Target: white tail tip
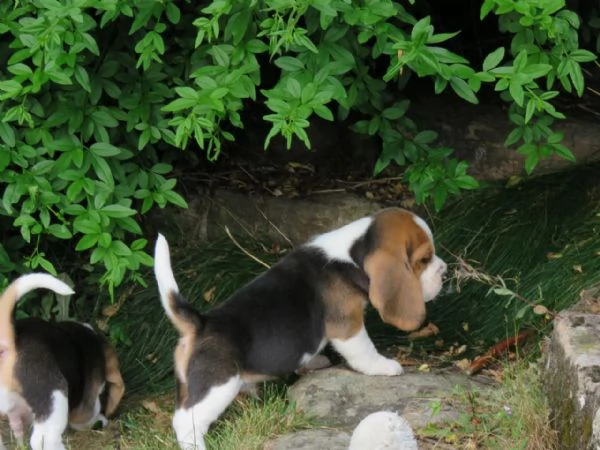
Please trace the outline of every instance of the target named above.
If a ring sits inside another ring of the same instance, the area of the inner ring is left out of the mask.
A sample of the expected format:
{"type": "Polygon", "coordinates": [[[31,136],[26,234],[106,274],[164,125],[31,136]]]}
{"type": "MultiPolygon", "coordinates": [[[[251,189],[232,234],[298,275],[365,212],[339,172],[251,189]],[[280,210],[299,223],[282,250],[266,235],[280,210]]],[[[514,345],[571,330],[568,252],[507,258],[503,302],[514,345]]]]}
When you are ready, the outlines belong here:
{"type": "Polygon", "coordinates": [[[51,290],[60,295],[70,295],[74,294],[74,290],[64,282],[49,274],[43,273],[32,273],[20,277],[15,281],[17,290],[17,294],[19,298],[33,290],[42,288],[51,290]]]}

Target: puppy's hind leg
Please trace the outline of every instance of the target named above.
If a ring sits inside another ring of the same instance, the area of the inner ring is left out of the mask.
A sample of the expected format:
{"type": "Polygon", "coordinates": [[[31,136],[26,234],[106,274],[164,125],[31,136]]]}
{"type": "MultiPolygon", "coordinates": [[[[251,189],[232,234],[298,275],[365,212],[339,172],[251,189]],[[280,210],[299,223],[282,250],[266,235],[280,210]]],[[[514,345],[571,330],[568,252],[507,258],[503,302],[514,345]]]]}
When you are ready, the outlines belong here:
{"type": "Polygon", "coordinates": [[[173,418],[173,427],[175,430],[178,442],[182,450],[205,450],[204,437],[209,427],[222,413],[235,398],[242,386],[242,381],[239,375],[235,375],[223,384],[211,387],[205,397],[199,402],[188,408],[181,407],[177,409],[173,418]]]}
{"type": "Polygon", "coordinates": [[[69,413],[68,400],[66,396],[63,392],[57,390],[52,393],[51,400],[50,414],[45,417],[39,417],[34,414],[34,418],[33,431],[31,436],[30,443],[32,450],[66,450],[62,440],[62,435],[67,426],[69,413]]]}

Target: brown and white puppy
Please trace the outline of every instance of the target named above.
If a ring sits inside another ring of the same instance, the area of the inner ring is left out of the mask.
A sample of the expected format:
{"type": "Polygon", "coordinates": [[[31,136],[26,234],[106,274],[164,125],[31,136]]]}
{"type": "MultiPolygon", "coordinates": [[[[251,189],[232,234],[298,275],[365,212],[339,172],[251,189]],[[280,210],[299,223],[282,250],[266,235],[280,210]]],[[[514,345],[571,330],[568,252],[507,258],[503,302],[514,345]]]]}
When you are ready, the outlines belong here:
{"type": "Polygon", "coordinates": [[[181,336],[175,352],[175,370],[177,382],[177,408],[172,422],[182,449],[205,449],[203,435],[247,383],[270,378],[293,371],[307,364],[330,342],[352,368],[364,374],[394,376],[404,372],[400,364],[379,354],[368,335],[363,322],[364,309],[369,300],[384,321],[406,331],[417,329],[425,319],[425,302],[431,300],[439,293],[447,266],[435,253],[432,232],[422,219],[407,210],[391,208],[316,237],[289,254],[267,271],[236,292],[228,301],[206,314],[199,314],[180,294],[171,266],[168,244],[160,234],[155,247],[155,273],[163,307],[181,336]]]}
{"type": "MultiPolygon", "coordinates": [[[[71,295],[74,291],[67,285],[49,274],[35,273],[22,276],[13,282],[0,297],[0,414],[8,417],[11,429],[21,446],[26,429],[33,422],[30,444],[33,450],[65,450],[62,435],[68,424],[75,429],[84,429],[100,421],[106,426],[106,417],[114,413],[124,392],[124,385],[119,369],[119,365],[114,348],[88,325],[74,322],[51,323],[34,318],[13,321],[13,310],[18,300],[27,293],[37,288],[45,288],[62,295],[71,295]],[[106,406],[102,415],[100,397],[107,382],[108,386],[106,406]]],[[[5,448],[0,440],[0,448],[5,448]]]]}

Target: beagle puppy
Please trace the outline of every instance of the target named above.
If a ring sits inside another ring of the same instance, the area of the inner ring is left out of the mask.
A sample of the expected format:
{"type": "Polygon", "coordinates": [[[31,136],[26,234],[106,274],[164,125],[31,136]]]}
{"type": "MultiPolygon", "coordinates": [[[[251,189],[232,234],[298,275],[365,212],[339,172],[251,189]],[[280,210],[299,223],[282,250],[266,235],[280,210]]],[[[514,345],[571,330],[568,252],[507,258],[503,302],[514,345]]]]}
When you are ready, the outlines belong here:
{"type": "MultiPolygon", "coordinates": [[[[35,273],[22,276],[13,282],[0,297],[0,414],[8,417],[11,430],[21,446],[26,428],[33,422],[30,444],[33,450],[65,450],[62,435],[68,424],[75,429],[84,429],[100,421],[104,427],[107,422],[105,415],[110,416],[116,409],[124,392],[124,387],[115,350],[108,342],[88,325],[70,321],[51,323],[35,318],[13,320],[13,310],[18,300],[27,293],[38,288],[49,289],[61,295],[70,295],[75,293],[67,284],[48,274],[35,273]],[[107,382],[109,384],[105,410],[103,416],[100,397],[107,382]]],[[[0,439],[0,449],[5,449],[0,439]]]]}
{"type": "Polygon", "coordinates": [[[416,330],[425,319],[425,302],[432,300],[440,292],[447,266],[435,253],[432,232],[424,220],[407,210],[391,208],[316,237],[287,255],[271,268],[242,288],[217,308],[205,314],[198,313],[181,295],[172,271],[167,240],[159,234],[155,249],[155,274],[163,308],[181,337],[175,351],[175,369],[177,388],[177,404],[172,423],[181,449],[203,450],[205,433],[246,384],[275,377],[305,367],[329,342],[354,370],[369,375],[395,376],[404,372],[400,364],[379,354],[364,328],[364,308],[370,301],[384,322],[406,331],[416,330]]]}

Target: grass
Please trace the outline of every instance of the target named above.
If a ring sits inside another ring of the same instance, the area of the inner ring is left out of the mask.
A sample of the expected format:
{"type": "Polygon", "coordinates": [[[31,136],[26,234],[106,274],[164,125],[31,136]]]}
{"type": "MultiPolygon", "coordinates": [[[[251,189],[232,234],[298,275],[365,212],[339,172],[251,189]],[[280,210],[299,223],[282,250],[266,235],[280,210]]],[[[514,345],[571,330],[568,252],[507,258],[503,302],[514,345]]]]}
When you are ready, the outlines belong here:
{"type": "MultiPolygon", "coordinates": [[[[241,395],[210,430],[206,438],[207,447],[212,450],[261,450],[269,440],[295,430],[315,427],[316,423],[301,413],[286,399],[286,388],[274,383],[266,383],[259,398],[241,395]]],[[[179,450],[171,425],[173,410],[173,394],[158,395],[130,398],[124,403],[118,420],[112,420],[105,430],[69,431],[66,435],[66,442],[68,450],[172,450],[179,450]]],[[[10,448],[17,447],[15,443],[5,439],[10,448]]]]}
{"type": "MultiPolygon", "coordinates": [[[[467,450],[473,449],[548,450],[558,449],[557,433],[549,425],[549,411],[545,395],[543,394],[541,380],[541,367],[536,363],[521,360],[516,362],[505,362],[497,373],[501,378],[499,385],[493,388],[474,392],[456,389],[450,401],[462,412],[456,422],[445,424],[430,425],[417,431],[418,435],[424,440],[467,450]]],[[[440,405],[433,405],[434,412],[440,405]]]]}

